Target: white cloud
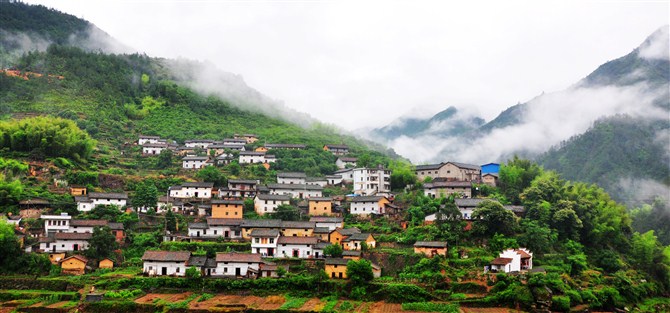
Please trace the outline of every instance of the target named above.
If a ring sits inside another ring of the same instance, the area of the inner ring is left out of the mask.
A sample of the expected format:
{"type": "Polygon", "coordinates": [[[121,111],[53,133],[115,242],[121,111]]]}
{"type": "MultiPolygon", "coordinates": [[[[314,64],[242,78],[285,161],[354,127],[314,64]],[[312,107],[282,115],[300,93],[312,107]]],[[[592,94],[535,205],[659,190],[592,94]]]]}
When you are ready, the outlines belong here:
{"type": "Polygon", "coordinates": [[[640,46],[638,53],[640,57],[648,59],[666,59],[670,58],[670,51],[669,49],[670,45],[669,43],[670,39],[669,26],[663,27],[652,35],[651,38],[640,46]]]}

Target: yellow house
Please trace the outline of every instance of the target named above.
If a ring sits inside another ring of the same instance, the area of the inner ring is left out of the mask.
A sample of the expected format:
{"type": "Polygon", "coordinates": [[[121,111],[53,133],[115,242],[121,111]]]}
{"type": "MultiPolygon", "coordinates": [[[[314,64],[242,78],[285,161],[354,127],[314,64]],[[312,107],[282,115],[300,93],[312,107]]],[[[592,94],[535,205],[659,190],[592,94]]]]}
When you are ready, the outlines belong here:
{"type": "Polygon", "coordinates": [[[212,200],[212,218],[236,218],[243,219],[243,212],[244,202],[241,200],[212,200]]]}
{"type": "Polygon", "coordinates": [[[313,197],[309,199],[309,215],[314,216],[330,216],[334,215],[332,211],[332,198],[328,197],[313,197]]]}
{"type": "Polygon", "coordinates": [[[256,152],[267,152],[268,150],[268,148],[264,147],[259,147],[254,150],[256,152]]]}
{"type": "Polygon", "coordinates": [[[353,234],[343,239],[342,242],[344,250],[362,250],[362,243],[365,242],[368,248],[374,248],[376,245],[376,241],[372,235],[368,233],[356,233],[358,234],[353,234]]]}
{"type": "Polygon", "coordinates": [[[105,258],[99,262],[99,266],[98,267],[102,269],[109,269],[113,268],[114,264],[114,262],[108,258],[105,258]]]}
{"type": "Polygon", "coordinates": [[[63,273],[65,274],[80,275],[84,274],[86,266],[88,262],[87,258],[83,256],[79,255],[74,255],[64,259],[60,262],[62,274],[63,273]]]}
{"type": "Polygon", "coordinates": [[[70,194],[73,196],[82,196],[87,194],[87,187],[85,186],[75,185],[71,185],[69,189],[70,194]]]}
{"type": "Polygon", "coordinates": [[[414,252],[418,254],[420,253],[425,255],[429,257],[434,257],[432,256],[439,255],[446,256],[447,252],[447,243],[438,241],[417,241],[414,245],[414,252]]]}
{"type": "Polygon", "coordinates": [[[325,271],[328,277],[336,279],[347,279],[347,275],[346,272],[347,268],[347,264],[350,260],[349,259],[335,258],[327,258],[325,261],[325,271]]]}
{"type": "Polygon", "coordinates": [[[281,226],[281,231],[282,235],[288,237],[292,236],[303,237],[309,237],[313,236],[316,222],[294,221],[282,221],[281,226]]]}
{"type": "Polygon", "coordinates": [[[361,251],[351,250],[344,250],[342,254],[342,258],[346,259],[355,260],[360,260],[361,258],[361,251]]]}
{"type": "Polygon", "coordinates": [[[64,259],[66,254],[64,253],[49,253],[49,259],[51,263],[55,265],[59,264],[60,261],[64,259]]]}
{"type": "Polygon", "coordinates": [[[332,244],[339,245],[343,245],[343,241],[346,237],[351,235],[353,234],[360,233],[360,229],[354,227],[352,228],[337,228],[331,232],[330,233],[329,238],[329,242],[332,244]]]}
{"type": "Polygon", "coordinates": [[[329,242],[329,238],[330,230],[329,231],[328,227],[315,227],[313,232],[313,236],[314,236],[325,242],[329,242]]]}

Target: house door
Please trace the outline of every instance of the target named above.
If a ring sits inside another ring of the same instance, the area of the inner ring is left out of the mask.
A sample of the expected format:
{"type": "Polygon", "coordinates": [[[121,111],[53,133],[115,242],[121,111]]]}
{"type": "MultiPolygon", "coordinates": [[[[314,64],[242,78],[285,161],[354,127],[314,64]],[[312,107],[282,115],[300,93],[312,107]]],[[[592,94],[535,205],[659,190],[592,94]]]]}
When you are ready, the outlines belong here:
{"type": "Polygon", "coordinates": [[[339,278],[343,278],[343,273],[341,272],[338,273],[339,278]]]}
{"type": "Polygon", "coordinates": [[[235,275],[237,276],[241,276],[241,268],[235,268],[235,275]]]}
{"type": "Polygon", "coordinates": [[[197,198],[199,196],[199,192],[195,192],[195,197],[197,198]]]}
{"type": "Polygon", "coordinates": [[[161,275],[167,275],[167,267],[162,267],[161,271],[161,275]]]}
{"type": "Polygon", "coordinates": [[[211,269],[207,269],[206,274],[206,276],[211,276],[211,269]]]}
{"type": "Polygon", "coordinates": [[[319,252],[315,252],[315,257],[318,258],[319,258],[319,252]]]}
{"type": "Polygon", "coordinates": [[[200,231],[197,231],[197,237],[200,237],[200,231]]]}
{"type": "Polygon", "coordinates": [[[73,244],[73,251],[78,251],[79,249],[79,245],[77,244],[73,244]]]}
{"type": "Polygon", "coordinates": [[[293,249],[292,256],[296,258],[299,257],[299,250],[295,249],[294,251],[293,249]]]}
{"type": "Polygon", "coordinates": [[[336,276],[335,272],[332,272],[331,275],[332,278],[336,278],[336,276]]]}
{"type": "Polygon", "coordinates": [[[229,231],[224,231],[224,236],[225,238],[229,238],[229,231]]]}
{"type": "Polygon", "coordinates": [[[268,248],[267,251],[267,255],[270,256],[274,256],[274,248],[268,248]]]}
{"type": "Polygon", "coordinates": [[[302,199],[303,197],[303,193],[299,193],[299,198],[302,199]]]}
{"type": "Polygon", "coordinates": [[[52,251],[55,252],[56,252],[56,245],[53,245],[52,247],[52,251]]]}

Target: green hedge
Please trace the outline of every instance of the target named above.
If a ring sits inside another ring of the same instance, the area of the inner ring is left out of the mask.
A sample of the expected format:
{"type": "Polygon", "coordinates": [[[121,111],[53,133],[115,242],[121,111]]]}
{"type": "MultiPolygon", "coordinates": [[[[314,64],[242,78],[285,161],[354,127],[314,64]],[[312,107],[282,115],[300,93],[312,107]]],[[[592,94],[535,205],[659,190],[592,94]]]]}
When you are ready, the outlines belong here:
{"type": "Polygon", "coordinates": [[[225,252],[230,250],[240,252],[247,252],[251,251],[251,242],[178,242],[174,241],[172,242],[162,242],[160,246],[161,250],[176,251],[189,251],[194,252],[198,250],[199,248],[206,251],[210,254],[218,252],[225,252]]]}
{"type": "Polygon", "coordinates": [[[6,301],[28,299],[33,299],[51,297],[57,297],[61,301],[80,300],[80,294],[76,292],[56,292],[52,291],[32,290],[4,290],[0,292],[0,301],[6,301]]]}
{"type": "Polygon", "coordinates": [[[162,307],[154,304],[140,304],[130,301],[102,301],[98,302],[89,302],[84,304],[82,308],[82,312],[93,313],[107,313],[111,312],[124,313],[151,313],[158,312],[162,311],[162,307]]]}
{"type": "Polygon", "coordinates": [[[69,282],[69,281],[61,279],[44,279],[22,278],[2,278],[0,281],[0,289],[6,290],[10,289],[15,290],[37,290],[60,291],[77,291],[85,286],[82,284],[69,282]]]}

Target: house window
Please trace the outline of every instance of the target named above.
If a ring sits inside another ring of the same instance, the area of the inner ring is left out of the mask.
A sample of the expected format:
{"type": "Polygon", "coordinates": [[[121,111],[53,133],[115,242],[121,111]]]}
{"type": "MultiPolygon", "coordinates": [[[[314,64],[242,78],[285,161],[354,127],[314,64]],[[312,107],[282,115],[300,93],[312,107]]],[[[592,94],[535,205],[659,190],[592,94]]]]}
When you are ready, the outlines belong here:
{"type": "Polygon", "coordinates": [[[260,243],[260,239],[259,238],[255,238],[255,243],[258,243],[256,244],[260,243]]]}
{"type": "Polygon", "coordinates": [[[178,266],[176,269],[176,273],[179,273],[180,272],[180,268],[178,266]]]}
{"type": "Polygon", "coordinates": [[[270,244],[274,244],[274,238],[270,238],[270,244]]]}

